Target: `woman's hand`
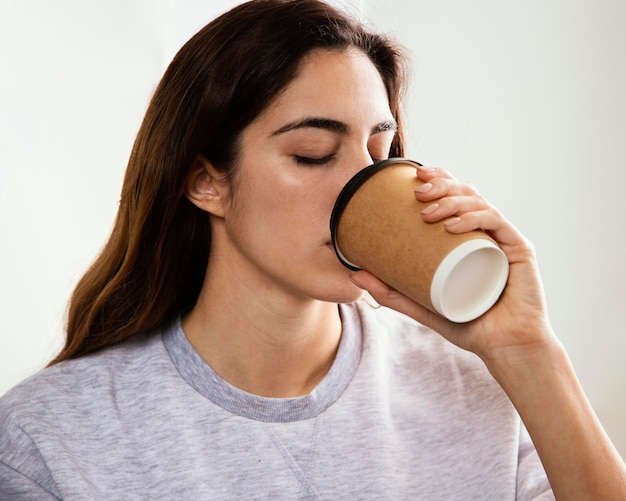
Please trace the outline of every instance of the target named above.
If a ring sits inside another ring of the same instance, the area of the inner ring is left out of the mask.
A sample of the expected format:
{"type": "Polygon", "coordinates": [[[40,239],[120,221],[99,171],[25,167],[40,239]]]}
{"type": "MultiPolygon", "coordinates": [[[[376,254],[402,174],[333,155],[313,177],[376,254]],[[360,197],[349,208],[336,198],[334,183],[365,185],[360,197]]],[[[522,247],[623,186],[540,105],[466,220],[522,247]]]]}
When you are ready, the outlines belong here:
{"type": "Polygon", "coordinates": [[[556,341],[549,324],[544,298],[533,247],[523,235],[476,191],[472,185],[458,181],[445,170],[421,168],[417,170],[417,177],[425,183],[415,193],[416,199],[427,204],[422,213],[424,221],[435,224],[444,224],[449,233],[462,233],[478,229],[484,230],[493,237],[507,255],[510,267],[508,282],[498,302],[488,312],[470,323],[458,324],[446,320],[424,308],[380,281],[366,271],[359,271],[353,274],[353,280],[367,291],[381,304],[399,311],[432,328],[454,344],[477,354],[489,365],[502,362],[510,366],[512,361],[511,356],[522,356],[528,350],[534,351],[556,341]]]}

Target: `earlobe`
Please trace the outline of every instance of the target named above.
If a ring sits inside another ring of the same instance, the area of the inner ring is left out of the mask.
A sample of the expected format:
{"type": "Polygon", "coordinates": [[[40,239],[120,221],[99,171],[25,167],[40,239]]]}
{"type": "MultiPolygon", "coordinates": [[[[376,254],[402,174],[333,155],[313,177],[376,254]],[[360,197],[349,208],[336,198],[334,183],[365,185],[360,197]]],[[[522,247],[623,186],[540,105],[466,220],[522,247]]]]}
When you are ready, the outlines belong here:
{"type": "Polygon", "coordinates": [[[228,183],[224,180],[223,175],[216,170],[208,159],[202,156],[198,156],[195,161],[188,175],[185,187],[185,194],[192,203],[201,209],[218,216],[223,217],[224,213],[224,204],[226,199],[228,183]]]}

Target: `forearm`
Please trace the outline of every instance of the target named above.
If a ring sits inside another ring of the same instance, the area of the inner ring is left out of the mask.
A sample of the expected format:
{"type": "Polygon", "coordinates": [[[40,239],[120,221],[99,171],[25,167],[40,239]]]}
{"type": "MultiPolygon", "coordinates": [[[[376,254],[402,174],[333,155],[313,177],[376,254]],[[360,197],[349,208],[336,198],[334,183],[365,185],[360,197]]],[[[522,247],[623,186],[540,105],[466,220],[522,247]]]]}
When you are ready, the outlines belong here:
{"type": "Polygon", "coordinates": [[[522,356],[509,356],[497,361],[486,361],[490,371],[503,388],[517,409],[531,437],[541,459],[557,499],[570,500],[626,500],[626,466],[604,431],[588,401],[575,374],[571,363],[563,347],[558,342],[550,342],[542,349],[522,356]]]}

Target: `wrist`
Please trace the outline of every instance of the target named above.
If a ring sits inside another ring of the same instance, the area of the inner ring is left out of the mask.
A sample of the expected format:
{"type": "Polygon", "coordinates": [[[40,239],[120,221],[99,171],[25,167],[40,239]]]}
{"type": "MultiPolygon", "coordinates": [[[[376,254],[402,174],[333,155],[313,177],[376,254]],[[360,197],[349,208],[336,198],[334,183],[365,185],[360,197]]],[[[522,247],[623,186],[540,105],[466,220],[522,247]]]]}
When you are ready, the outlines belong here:
{"type": "Polygon", "coordinates": [[[550,329],[546,328],[536,333],[533,340],[523,343],[499,347],[482,354],[481,358],[492,375],[508,393],[509,388],[513,391],[519,384],[525,387],[544,384],[547,379],[552,380],[566,368],[571,368],[571,364],[565,348],[550,329]]]}

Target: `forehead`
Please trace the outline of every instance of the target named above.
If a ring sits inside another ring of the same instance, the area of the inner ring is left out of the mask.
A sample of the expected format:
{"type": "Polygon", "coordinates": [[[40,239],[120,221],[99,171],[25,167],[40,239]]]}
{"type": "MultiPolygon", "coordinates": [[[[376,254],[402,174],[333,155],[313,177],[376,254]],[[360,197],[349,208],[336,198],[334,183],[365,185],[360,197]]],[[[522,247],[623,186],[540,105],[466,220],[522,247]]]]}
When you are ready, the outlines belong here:
{"type": "Polygon", "coordinates": [[[386,89],[378,70],[366,54],[355,48],[341,50],[327,50],[317,49],[308,54],[301,62],[295,77],[273,100],[261,116],[267,117],[278,114],[305,115],[330,115],[358,107],[364,112],[389,115],[389,106],[386,89]]]}

